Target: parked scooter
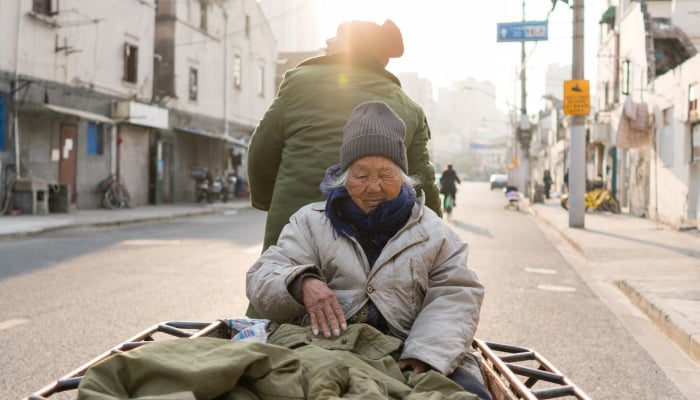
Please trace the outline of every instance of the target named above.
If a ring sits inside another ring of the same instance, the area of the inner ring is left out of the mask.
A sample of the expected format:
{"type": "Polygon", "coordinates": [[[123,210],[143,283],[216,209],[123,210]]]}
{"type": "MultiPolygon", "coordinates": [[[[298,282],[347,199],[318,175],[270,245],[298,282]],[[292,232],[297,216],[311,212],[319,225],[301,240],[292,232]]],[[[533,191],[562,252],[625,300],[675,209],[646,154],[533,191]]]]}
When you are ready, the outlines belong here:
{"type": "Polygon", "coordinates": [[[225,178],[217,174],[213,174],[204,168],[193,168],[191,171],[191,176],[195,181],[195,201],[200,202],[206,200],[208,204],[218,200],[225,202],[229,199],[234,197],[238,178],[233,172],[228,173],[225,178]]]}
{"type": "Polygon", "coordinates": [[[195,181],[195,188],[194,192],[195,196],[195,201],[199,203],[200,202],[208,199],[209,185],[207,177],[209,175],[207,170],[203,168],[192,168],[190,174],[191,178],[195,181]]]}
{"type": "Polygon", "coordinates": [[[503,189],[504,191],[507,202],[508,202],[505,207],[507,209],[511,209],[520,210],[519,203],[520,205],[520,194],[517,187],[512,185],[508,185],[503,189]]]}

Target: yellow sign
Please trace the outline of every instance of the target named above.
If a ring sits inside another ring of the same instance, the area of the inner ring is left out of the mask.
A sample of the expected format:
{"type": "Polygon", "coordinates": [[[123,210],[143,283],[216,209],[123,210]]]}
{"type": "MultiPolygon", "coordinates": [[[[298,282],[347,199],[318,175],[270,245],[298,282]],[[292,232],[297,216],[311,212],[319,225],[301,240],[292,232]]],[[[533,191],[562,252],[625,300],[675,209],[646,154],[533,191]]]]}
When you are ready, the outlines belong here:
{"type": "Polygon", "coordinates": [[[590,112],[590,104],[589,81],[581,79],[577,79],[573,80],[564,81],[564,113],[567,115],[588,115],[590,112]]]}

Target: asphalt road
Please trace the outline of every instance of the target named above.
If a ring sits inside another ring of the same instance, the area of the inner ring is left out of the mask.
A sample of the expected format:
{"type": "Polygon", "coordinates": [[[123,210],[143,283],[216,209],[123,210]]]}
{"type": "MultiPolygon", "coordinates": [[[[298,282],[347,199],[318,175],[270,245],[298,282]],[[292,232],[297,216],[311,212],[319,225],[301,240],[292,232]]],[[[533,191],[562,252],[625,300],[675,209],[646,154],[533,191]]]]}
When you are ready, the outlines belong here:
{"type": "MultiPolygon", "coordinates": [[[[114,228],[88,229],[0,242],[0,398],[21,398],[145,328],[163,320],[213,321],[217,318],[242,316],[246,306],[244,272],[259,254],[265,214],[251,210],[242,210],[226,215],[213,215],[114,228]]],[[[452,221],[453,228],[470,244],[470,267],[476,270],[487,290],[477,337],[485,340],[531,347],[547,358],[594,399],[680,399],[684,398],[620,321],[581,278],[561,247],[528,212],[504,210],[505,199],[501,190],[490,191],[486,182],[461,184],[452,221]]]]}

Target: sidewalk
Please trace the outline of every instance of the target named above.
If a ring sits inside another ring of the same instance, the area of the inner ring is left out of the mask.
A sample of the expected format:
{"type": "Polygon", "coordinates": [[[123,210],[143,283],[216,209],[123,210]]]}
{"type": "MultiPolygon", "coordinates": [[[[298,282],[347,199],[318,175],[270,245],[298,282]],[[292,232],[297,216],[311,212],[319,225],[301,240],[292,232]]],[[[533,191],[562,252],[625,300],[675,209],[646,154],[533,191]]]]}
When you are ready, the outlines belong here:
{"type": "MultiPolygon", "coordinates": [[[[592,265],[601,265],[598,273],[606,275],[601,278],[613,282],[624,293],[694,360],[700,363],[700,233],[693,231],[682,232],[673,230],[645,219],[622,214],[598,213],[585,213],[585,229],[569,228],[569,213],[560,207],[558,200],[553,199],[544,204],[534,204],[529,206],[531,213],[554,229],[592,265]]],[[[92,210],[78,210],[65,214],[0,216],[0,240],[74,227],[89,226],[105,226],[227,212],[250,207],[249,198],[243,198],[224,203],[204,204],[185,204],[146,206],[115,210],[98,209],[92,210]]]]}
{"type": "Polygon", "coordinates": [[[551,199],[543,203],[532,204],[530,208],[533,214],[552,228],[593,266],[591,273],[598,279],[612,282],[671,339],[687,354],[696,361],[700,363],[700,234],[697,230],[678,231],[643,218],[622,214],[587,212],[584,217],[585,228],[569,228],[569,212],[560,207],[558,199],[551,199]]]}
{"type": "Polygon", "coordinates": [[[75,210],[68,213],[55,213],[47,215],[38,215],[0,216],[0,240],[9,238],[26,236],[46,232],[69,228],[89,226],[103,226],[120,225],[130,223],[151,221],[226,212],[242,208],[250,207],[250,200],[245,198],[231,200],[226,203],[217,202],[212,204],[198,204],[192,203],[172,204],[152,206],[142,206],[130,208],[110,210],[106,209],[75,210]]]}

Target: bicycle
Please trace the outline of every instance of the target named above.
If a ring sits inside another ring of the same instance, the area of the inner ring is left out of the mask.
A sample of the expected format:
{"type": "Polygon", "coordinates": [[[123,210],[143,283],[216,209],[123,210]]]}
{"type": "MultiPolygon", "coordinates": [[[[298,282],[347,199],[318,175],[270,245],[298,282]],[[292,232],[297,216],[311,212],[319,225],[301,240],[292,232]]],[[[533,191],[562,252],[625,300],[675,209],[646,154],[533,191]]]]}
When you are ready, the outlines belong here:
{"type": "MultiPolygon", "coordinates": [[[[610,190],[596,187],[586,192],[585,197],[585,210],[605,211],[609,211],[616,214],[621,212],[619,201],[614,196],[610,190]]],[[[561,199],[560,203],[563,208],[567,210],[569,209],[568,199],[568,195],[563,195],[561,199]]]]}
{"type": "Polygon", "coordinates": [[[451,220],[451,215],[453,210],[454,204],[454,196],[450,194],[445,194],[444,197],[443,204],[443,208],[447,221],[451,220]]]}
{"type": "Polygon", "coordinates": [[[124,184],[119,181],[114,174],[112,174],[97,185],[103,193],[102,203],[103,207],[110,209],[125,208],[130,207],[130,195],[124,184]]]}

